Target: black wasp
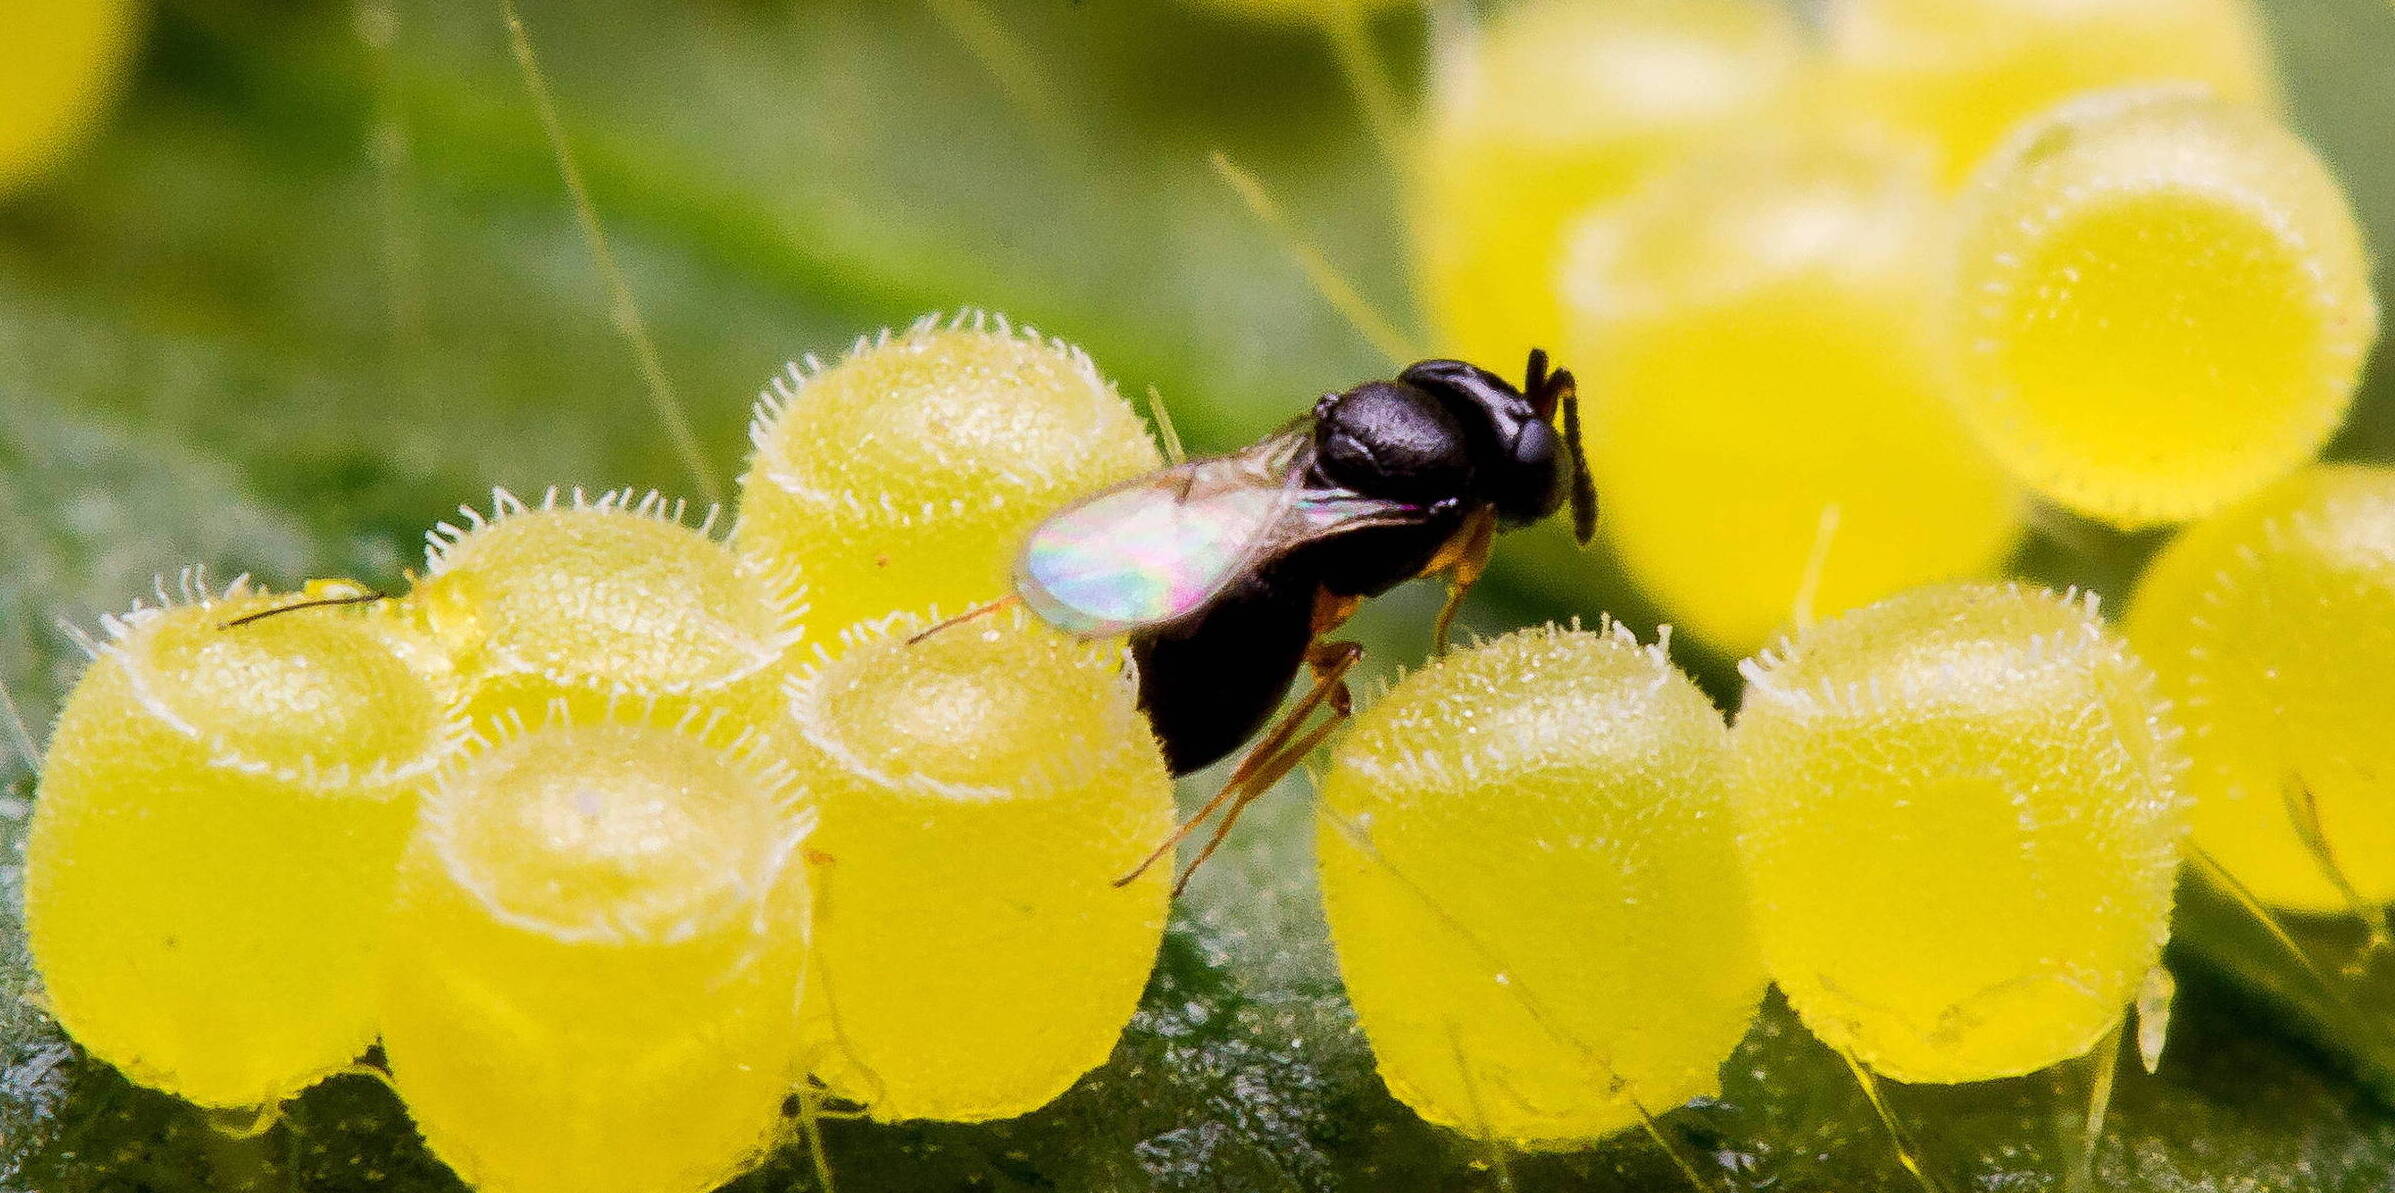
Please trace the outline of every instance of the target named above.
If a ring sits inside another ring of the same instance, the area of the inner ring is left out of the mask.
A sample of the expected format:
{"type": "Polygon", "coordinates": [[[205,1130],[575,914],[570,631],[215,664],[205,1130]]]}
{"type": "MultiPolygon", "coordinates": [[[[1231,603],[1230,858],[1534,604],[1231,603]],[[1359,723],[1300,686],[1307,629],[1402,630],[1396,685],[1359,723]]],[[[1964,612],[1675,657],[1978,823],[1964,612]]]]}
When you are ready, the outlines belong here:
{"type": "Polygon", "coordinates": [[[1084,499],[1051,515],[1028,535],[1015,567],[1016,596],[1045,621],[1079,637],[1129,636],[1139,670],[1141,702],[1176,776],[1226,757],[1270,719],[1304,665],[1314,670],[1315,686],[1254,747],[1219,793],[1123,881],[1137,876],[1215,812],[1229,809],[1181,882],[1219,845],[1244,806],[1302,761],[1351,710],[1345,676],[1361,654],[1356,643],[1323,640],[1364,601],[1411,579],[1444,574],[1452,589],[1434,629],[1440,647],[1463,594],[1483,571],[1497,530],[1530,526],[1570,504],[1577,538],[1585,545],[1593,533],[1597,501],[1581,448],[1574,378],[1533,350],[1522,389],[1475,365],[1447,359],[1416,362],[1393,380],[1377,380],[1323,396],[1307,414],[1243,451],[1181,463],[1084,499]],[[1305,722],[1326,705],[1333,716],[1301,734],[1305,722]]]}

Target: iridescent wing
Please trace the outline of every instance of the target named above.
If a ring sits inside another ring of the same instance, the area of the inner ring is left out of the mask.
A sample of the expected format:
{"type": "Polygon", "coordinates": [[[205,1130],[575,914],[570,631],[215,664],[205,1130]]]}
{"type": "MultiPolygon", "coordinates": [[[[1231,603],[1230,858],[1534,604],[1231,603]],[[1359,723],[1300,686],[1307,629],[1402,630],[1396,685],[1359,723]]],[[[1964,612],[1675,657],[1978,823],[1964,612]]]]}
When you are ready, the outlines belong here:
{"type": "Polygon", "coordinates": [[[1305,464],[1312,445],[1310,424],[1300,423],[1235,454],[1191,461],[1110,489],[1054,513],[1029,534],[1015,565],[1015,588],[1035,614],[1068,633],[1086,637],[1111,636],[1165,623],[1192,614],[1250,569],[1298,546],[1361,527],[1417,521],[1425,513],[1420,507],[1305,485],[1305,464]]]}

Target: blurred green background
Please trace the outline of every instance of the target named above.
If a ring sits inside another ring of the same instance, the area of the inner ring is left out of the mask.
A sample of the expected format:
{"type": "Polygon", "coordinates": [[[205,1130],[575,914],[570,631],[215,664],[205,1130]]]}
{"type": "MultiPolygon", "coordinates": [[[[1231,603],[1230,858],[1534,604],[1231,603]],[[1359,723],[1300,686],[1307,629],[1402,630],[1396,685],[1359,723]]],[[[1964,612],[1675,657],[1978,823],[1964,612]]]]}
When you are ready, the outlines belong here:
{"type": "MultiPolygon", "coordinates": [[[[71,158],[0,200],[0,670],[37,736],[81,662],[56,622],[90,623],[190,562],[287,586],[319,574],[396,584],[427,526],[497,485],[692,488],[655,421],[510,56],[496,0],[165,0],[151,7],[117,105],[71,158]]],[[[1388,363],[1342,322],[1206,163],[1219,148],[1267,181],[1298,223],[1379,307],[1410,324],[1397,175],[1374,145],[1319,30],[1247,21],[1174,0],[620,0],[523,0],[612,243],[718,474],[729,481],[753,391],[787,359],[932,310],[985,305],[1085,345],[1128,395],[1158,388],[1195,451],[1227,448],[1388,363]],[[1022,56],[989,55],[984,13],[1022,56]]],[[[982,1127],[829,1125],[832,1165],[848,1190],[1669,1189],[1686,1184],[1643,1136],[1563,1155],[1506,1155],[1423,1125],[1382,1091],[1340,993],[1312,892],[1307,801],[1298,783],[1261,806],[1178,910],[1157,979],[1114,1061],[1050,1109],[982,1127]]],[[[2159,1075],[2128,1061],[2096,1173],[2110,1189],[2395,1189],[2395,982],[2360,992],[2361,1014],[2323,995],[2235,910],[2191,884],[2171,957],[2183,994],[2159,1075]]],[[[82,1058],[38,1009],[11,922],[0,922],[0,1189],[46,1192],[454,1189],[371,1078],[343,1077],[301,1098],[273,1130],[242,1139],[82,1058]]],[[[1774,1004],[1728,1068],[1723,1099],[1668,1115],[1666,1132],[1740,1189],[1853,1190],[1911,1186],[1844,1069],[1774,1004]]],[[[2295,117],[2347,184],[2376,245],[2395,243],[2395,9],[2382,0],[2264,0],[2295,117]]],[[[1896,1093],[1932,1167],[1958,1188],[2057,1189],[2076,1152],[2089,1072],[2082,1064],[2015,1081],[1896,1093]]],[[[1509,539],[1465,621],[1484,631],[1605,611],[1650,634],[1658,619],[1599,554],[1578,555],[1551,530],[1509,539]]],[[[2019,571],[2119,596],[2157,540],[2055,518],[2023,549],[2019,571]]],[[[1360,625],[1380,672],[1422,657],[1438,592],[1422,584],[1378,603],[1360,625]]],[[[2380,366],[2333,455],[2395,460],[2395,383],[2380,366]]],[[[0,818],[11,917],[31,769],[10,750],[0,818]]],[[[1394,76],[1415,79],[1425,54],[1421,14],[1401,9],[1372,27],[1394,76]]],[[[811,1188],[795,1145],[738,1188],[811,1188]]],[[[1679,645],[1680,661],[1732,705],[1730,663],[1679,645]]],[[[2360,933],[2328,922],[2302,928],[2322,957],[2342,958],[2360,933]]]]}

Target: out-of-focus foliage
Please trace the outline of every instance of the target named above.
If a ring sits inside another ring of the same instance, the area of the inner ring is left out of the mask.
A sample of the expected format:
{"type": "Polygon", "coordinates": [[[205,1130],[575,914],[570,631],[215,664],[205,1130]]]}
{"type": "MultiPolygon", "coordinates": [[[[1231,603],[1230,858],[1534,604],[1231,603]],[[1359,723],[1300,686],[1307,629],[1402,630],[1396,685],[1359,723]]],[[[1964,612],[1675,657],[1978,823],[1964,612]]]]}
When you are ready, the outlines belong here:
{"type": "Polygon", "coordinates": [[[0,26],[0,111],[0,195],[14,189],[90,136],[127,72],[126,59],[134,47],[141,8],[139,0],[24,0],[11,6],[0,26]]]}
{"type": "MultiPolygon", "coordinates": [[[[421,528],[492,484],[691,487],[647,410],[489,4],[445,0],[256,6],[231,0],[162,0],[112,123],[0,211],[0,664],[38,735],[77,663],[49,622],[123,606],[157,572],[200,560],[288,584],[315,573],[395,580],[421,528]]],[[[987,304],[1082,343],[1129,394],[1157,384],[1197,449],[1226,448],[1388,363],[1345,329],[1204,166],[1216,146],[1268,180],[1295,220],[1383,306],[1403,310],[1402,214],[1415,184],[1378,156],[1318,30],[1167,3],[998,4],[999,51],[954,4],[660,0],[606,4],[526,3],[601,214],[721,479],[738,466],[750,394],[787,359],[935,309],[987,304]],[[1011,45],[1038,69],[992,71],[1011,45]]],[[[1656,1189],[1680,1179],[1641,1135],[1566,1154],[1499,1154],[1422,1123],[1380,1087],[1337,982],[1316,905],[1304,801],[1291,789],[1262,802],[1174,915],[1161,968],[1114,1060],[1054,1105],[1021,1120],[977,1126],[827,1125],[842,1189],[1656,1189]]],[[[2395,1114],[2369,1092],[2395,1086],[2371,1016],[2353,1016],[2194,887],[2175,952],[2182,991],[2159,1075],[2126,1064],[2095,1174],[2112,1188],[2377,1188],[2395,1175],[2395,1114]]],[[[28,1001],[21,955],[0,973],[0,1187],[42,1190],[453,1190],[379,1085],[342,1077],[296,1101],[275,1130],[239,1139],[80,1055],[28,1001]]],[[[1662,1130],[1708,1167],[1782,1189],[1890,1188],[1905,1179],[1847,1072],[1773,1001],[1725,1071],[1721,1098],[1665,1116],[1662,1130]]],[[[2395,21],[2382,0],[2283,0],[2263,5],[2298,128],[2323,149],[2380,245],[2395,237],[2395,153],[2383,136],[2395,84],[2380,67],[2395,21]]],[[[2081,1070],[1894,1096],[1936,1171],[1998,1185],[2055,1188],[2076,1155],[2081,1070]]],[[[1575,556],[1552,531],[1513,537],[1466,621],[1486,627],[1611,609],[1647,633],[1656,619],[1606,559],[1575,556]]],[[[2154,542],[2057,519],[2016,560],[2030,575],[2119,594],[2154,542]]],[[[1380,661],[1419,659],[1436,593],[1408,589],[1379,604],[1360,628],[1380,661]]],[[[2381,457],[2395,450],[2395,420],[2381,383],[2368,390],[2336,452],[2381,457]]],[[[1394,11],[1372,29],[1402,82],[1429,60],[1413,20],[1394,11]]],[[[809,1165],[793,1146],[739,1189],[807,1188],[809,1165]]],[[[1724,660],[1684,644],[1674,647],[1721,700],[1730,689],[1724,660]]],[[[0,811],[14,850],[31,788],[21,764],[0,811]]],[[[2305,941],[2336,958],[2336,928],[2301,925],[2305,941]]]]}

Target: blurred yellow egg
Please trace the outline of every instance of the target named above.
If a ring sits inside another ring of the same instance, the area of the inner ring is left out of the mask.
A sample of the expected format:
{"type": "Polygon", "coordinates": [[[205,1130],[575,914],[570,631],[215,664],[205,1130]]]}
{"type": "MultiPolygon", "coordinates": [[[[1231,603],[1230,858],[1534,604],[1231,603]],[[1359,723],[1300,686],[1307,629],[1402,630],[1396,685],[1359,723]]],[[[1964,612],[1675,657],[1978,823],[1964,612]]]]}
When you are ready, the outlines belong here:
{"type": "Polygon", "coordinates": [[[1985,442],[2028,486],[2077,511],[2128,527],[2197,517],[2257,491],[2310,459],[2343,419],[2379,323],[2363,247],[2347,199],[2309,146],[2264,115],[2181,87],[2106,92],[2068,103],[2024,127],[1976,176],[1966,196],[1950,298],[1962,368],[1960,407],[1985,442]]]}
{"type": "Polygon", "coordinates": [[[2395,734],[2388,733],[2387,711],[2395,708],[2395,472],[2380,466],[2316,467],[2184,531],[2152,565],[2141,582],[2127,628],[2132,641],[2154,665],[2187,730],[2196,841],[2266,902],[2309,911],[2347,911],[2349,904],[2297,830],[2306,818],[2316,824],[2333,866],[2367,904],[2395,902],[2395,734]]]}
{"type": "Polygon", "coordinates": [[[1859,119],[1880,121],[1935,148],[1943,183],[1958,184],[2015,124],[2058,102],[2085,91],[2131,84],[2181,81],[2206,85],[2231,102],[2275,107],[2279,91],[2259,15],[2251,0],[1827,0],[1821,17],[1826,34],[1828,91],[1859,119]]]}
{"type": "Polygon", "coordinates": [[[91,131],[127,71],[140,23],[141,5],[135,0],[14,0],[0,16],[0,194],[44,168],[91,131]]]}
{"type": "Polygon", "coordinates": [[[1433,325],[1435,350],[1507,372],[1535,346],[1553,349],[1564,324],[1555,287],[1568,224],[1598,204],[1622,195],[1653,170],[1708,139],[1761,121],[1788,103],[1801,59],[1800,35],[1786,6],[1766,0],[1530,0],[1504,8],[1473,35],[1440,50],[1408,200],[1419,296],[1433,325]]]}
{"type": "Polygon", "coordinates": [[[1579,376],[1588,454],[1603,503],[1600,524],[1633,578],[1681,625],[1725,653],[1748,653],[1805,612],[1827,616],[1922,582],[1992,574],[2015,542],[2019,504],[2010,482],[1950,409],[1951,378],[1935,318],[1945,222],[1922,158],[1873,139],[1809,136],[1767,144],[1754,142],[1694,158],[1580,225],[1566,265],[1564,363],[1579,376]]]}
{"type": "Polygon", "coordinates": [[[2176,785],[2184,764],[2148,670],[2084,603],[2016,585],[1948,585],[1915,590],[1824,623],[1742,669],[1750,681],[1732,738],[1739,770],[1736,805],[1764,955],[1772,977],[1814,1034],[1882,1074],[1902,1081],[1967,1082],[2027,1073],[2084,1053],[2116,1025],[2165,941],[2187,807],[2176,785]]]}
{"type": "Polygon", "coordinates": [[[802,738],[799,773],[823,818],[810,847],[820,860],[808,1063],[835,1094],[863,1104],[876,1119],[990,1120],[1042,1107],[1109,1056],[1145,985],[1162,937],[1169,877],[1158,867],[1124,888],[1113,885],[1172,829],[1172,785],[1117,648],[1074,641],[1018,615],[960,624],[910,646],[902,638],[920,623],[897,620],[797,680],[792,711],[802,738]]]}
{"type": "Polygon", "coordinates": [[[760,763],[739,745],[651,725],[551,723],[481,746],[433,790],[402,870],[382,1000],[384,1044],[394,1084],[429,1147],[479,1193],[705,1193],[746,1169],[771,1141],[790,1088],[807,930],[801,836],[787,773],[760,763]]]}
{"type": "Polygon", "coordinates": [[[945,322],[930,319],[859,345],[839,364],[811,371],[797,368],[764,396],[751,429],[755,452],[744,478],[734,546],[772,572],[795,569],[809,587],[808,630],[817,641],[834,642],[842,628],[899,610],[956,612],[1007,595],[1015,553],[1028,529],[1064,502],[1162,466],[1143,423],[1080,350],[995,318],[972,316],[945,322]]]}
{"type": "Polygon", "coordinates": [[[1719,1088],[1718,1068],[1744,1034],[1764,986],[1730,821],[1728,738],[1719,712],[1655,647],[1642,647],[1626,633],[1548,629],[1522,631],[1442,658],[1404,680],[1363,714],[1337,748],[1321,796],[1317,838],[1324,906],[1349,997],[1389,1090],[1428,1120],[1486,1138],[1549,1143],[1600,1138],[1719,1088]]]}
{"type": "Polygon", "coordinates": [[[78,1043],[138,1081],[211,1107],[267,1106],[352,1062],[374,1038],[373,983],[398,857],[414,820],[419,791],[465,736],[450,690],[420,669],[380,615],[353,609],[306,609],[235,626],[226,623],[295,600],[237,589],[225,598],[130,614],[72,692],[45,757],[26,860],[25,904],[29,942],[53,1012],[78,1043]]]}

